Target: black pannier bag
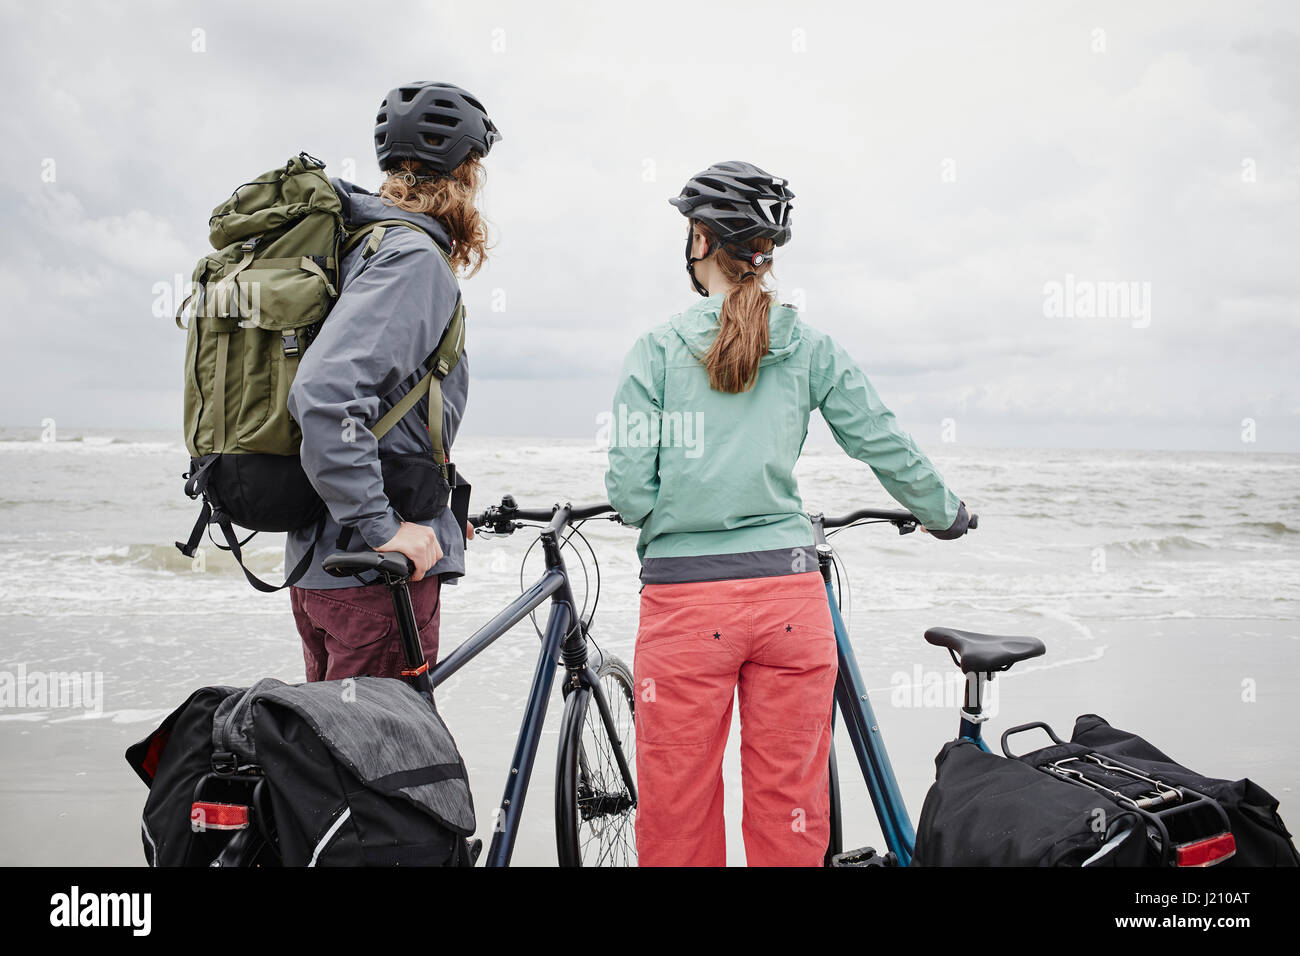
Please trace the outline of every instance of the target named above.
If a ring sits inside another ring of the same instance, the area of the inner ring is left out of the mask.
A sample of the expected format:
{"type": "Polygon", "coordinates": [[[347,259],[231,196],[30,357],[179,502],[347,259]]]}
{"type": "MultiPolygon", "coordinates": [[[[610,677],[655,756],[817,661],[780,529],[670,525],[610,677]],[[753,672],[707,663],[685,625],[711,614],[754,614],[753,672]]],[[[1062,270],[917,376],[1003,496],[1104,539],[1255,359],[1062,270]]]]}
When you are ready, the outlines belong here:
{"type": "Polygon", "coordinates": [[[1064,783],[1022,762],[985,752],[972,741],[963,739],[947,742],[936,758],[936,779],[925,799],[918,823],[912,866],[1142,866],[1147,856],[1143,824],[1137,814],[1102,796],[1064,783]]]}
{"type": "Polygon", "coordinates": [[[1272,796],[1249,780],[1230,781],[1202,776],[1177,763],[1141,737],[1112,727],[1098,715],[1079,716],[1070,742],[1060,741],[1045,724],[1029,724],[1010,730],[1007,735],[1039,727],[1052,736],[1054,744],[1022,755],[1005,757],[984,752],[969,740],[949,742],[938,755],[936,781],[927,795],[918,824],[913,864],[925,866],[1100,866],[1204,865],[1209,862],[1241,866],[1296,866],[1300,861],[1272,796]]]}
{"type": "Polygon", "coordinates": [[[198,689],[162,722],[149,736],[126,750],[127,761],[150,789],[142,818],[142,836],[146,861],[153,866],[206,866],[211,857],[206,854],[204,842],[192,826],[191,809],[199,783],[212,772],[212,724],[217,707],[230,696],[243,693],[242,689],[226,686],[212,686],[198,689]]]}
{"type": "Polygon", "coordinates": [[[154,866],[209,866],[236,831],[256,826],[267,846],[254,862],[264,865],[313,866],[471,865],[465,838],[474,832],[474,812],[465,768],[451,734],[435,710],[403,680],[361,677],[291,686],[269,678],[247,689],[208,687],[197,691],[147,738],[127,750],[127,760],[150,788],[143,815],[143,841],[147,861],[154,866]],[[232,822],[223,816],[230,808],[241,814],[232,822]]]}
{"type": "Polygon", "coordinates": [[[1288,831],[1277,811],[1279,803],[1272,795],[1249,779],[1233,781],[1203,776],[1179,764],[1141,737],[1113,727],[1096,714],[1085,714],[1077,719],[1071,739],[1073,743],[1118,760],[1175,786],[1185,787],[1214,799],[1226,812],[1236,846],[1236,853],[1222,864],[1228,866],[1300,866],[1300,857],[1288,831]]]}

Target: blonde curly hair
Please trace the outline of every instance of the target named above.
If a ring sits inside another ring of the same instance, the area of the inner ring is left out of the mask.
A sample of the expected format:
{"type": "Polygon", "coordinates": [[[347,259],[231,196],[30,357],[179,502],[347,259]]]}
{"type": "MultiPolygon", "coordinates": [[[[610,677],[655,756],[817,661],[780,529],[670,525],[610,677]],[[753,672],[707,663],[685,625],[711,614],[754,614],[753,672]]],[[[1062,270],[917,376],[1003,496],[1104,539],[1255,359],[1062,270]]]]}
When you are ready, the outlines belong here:
{"type": "Polygon", "coordinates": [[[486,174],[479,155],[475,152],[449,175],[431,177],[429,172],[419,161],[405,160],[389,171],[379,189],[379,195],[385,203],[410,212],[429,214],[438,220],[448,231],[452,240],[451,261],[453,270],[464,277],[474,276],[487,259],[488,239],[486,224],[475,205],[476,198],[483,185],[486,174]]]}

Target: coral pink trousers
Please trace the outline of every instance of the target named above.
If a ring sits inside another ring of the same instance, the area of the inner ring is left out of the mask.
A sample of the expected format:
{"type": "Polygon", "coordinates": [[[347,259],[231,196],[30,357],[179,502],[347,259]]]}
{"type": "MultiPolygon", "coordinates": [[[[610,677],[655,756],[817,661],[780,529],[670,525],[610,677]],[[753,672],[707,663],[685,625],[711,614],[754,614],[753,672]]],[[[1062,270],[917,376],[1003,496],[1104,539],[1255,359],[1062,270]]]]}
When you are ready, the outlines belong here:
{"type": "Polygon", "coordinates": [[[829,839],[828,769],[833,694],[837,667],[835,640],[823,579],[816,571],[771,577],[674,584],[648,584],[643,589],[634,664],[637,780],[639,793],[636,834],[639,861],[642,866],[725,866],[722,762],[737,691],[739,695],[743,804],[742,830],[748,865],[821,866],[829,839]]]}

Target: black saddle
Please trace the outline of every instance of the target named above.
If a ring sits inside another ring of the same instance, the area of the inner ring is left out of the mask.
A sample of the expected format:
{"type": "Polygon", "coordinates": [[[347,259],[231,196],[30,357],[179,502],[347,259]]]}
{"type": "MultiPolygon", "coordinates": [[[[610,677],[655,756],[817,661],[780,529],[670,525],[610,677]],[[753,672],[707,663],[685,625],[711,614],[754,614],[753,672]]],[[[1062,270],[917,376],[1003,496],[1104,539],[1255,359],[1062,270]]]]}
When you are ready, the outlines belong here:
{"type": "Polygon", "coordinates": [[[1045,644],[1035,637],[990,635],[942,627],[928,629],[925,633],[925,640],[931,644],[948,648],[963,672],[989,672],[1006,670],[1018,661],[1045,654],[1045,644]]]}
{"type": "Polygon", "coordinates": [[[361,552],[337,552],[326,557],[322,562],[322,568],[328,573],[337,577],[348,577],[367,571],[377,571],[385,577],[402,578],[409,576],[413,569],[409,560],[401,552],[385,552],[363,551],[361,552]]]}

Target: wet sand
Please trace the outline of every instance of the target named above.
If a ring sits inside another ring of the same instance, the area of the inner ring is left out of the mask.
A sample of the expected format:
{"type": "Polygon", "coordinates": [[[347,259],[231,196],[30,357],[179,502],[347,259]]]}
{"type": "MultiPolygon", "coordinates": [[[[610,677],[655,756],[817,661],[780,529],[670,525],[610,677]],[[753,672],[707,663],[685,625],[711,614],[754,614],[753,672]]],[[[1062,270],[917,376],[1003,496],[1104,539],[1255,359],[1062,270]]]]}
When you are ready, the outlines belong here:
{"type": "MultiPolygon", "coordinates": [[[[1139,732],[1176,759],[1201,772],[1230,778],[1251,777],[1279,798],[1284,819],[1300,814],[1295,795],[1300,776],[1288,715],[1297,657],[1297,633],[1274,622],[1169,619],[1150,622],[1092,622],[1094,659],[1088,660],[1076,641],[1068,645],[1073,662],[1055,653],[1050,633],[1048,657],[1021,664],[1000,679],[999,714],[990,723],[993,737],[1012,724],[1044,719],[1067,738],[1077,714],[1096,712],[1118,727],[1139,732]],[[1256,680],[1256,701],[1242,701],[1242,680],[1256,680]]],[[[38,721],[0,720],[0,749],[8,766],[26,768],[24,773],[6,773],[0,784],[0,864],[143,865],[138,823],[146,791],[122,758],[122,752],[153,725],[79,718],[38,721]]],[[[440,707],[457,738],[470,770],[481,834],[490,839],[490,818],[504,782],[520,709],[537,647],[525,631],[487,652],[510,659],[493,662],[490,692],[474,679],[474,664],[450,681],[439,694],[440,707]]],[[[956,711],[944,706],[902,707],[889,678],[918,664],[927,672],[947,672],[945,653],[922,642],[918,628],[914,647],[900,645],[890,661],[872,660],[870,641],[860,636],[854,641],[902,790],[914,820],[933,776],[933,754],[955,731],[956,711]]],[[[550,865],[554,862],[552,798],[557,691],[525,811],[525,822],[513,861],[518,865],[550,865]]],[[[844,787],[846,845],[882,844],[845,736],[837,737],[844,787]]],[[[737,715],[726,760],[729,863],[743,863],[737,715]]],[[[630,654],[625,641],[605,640],[616,653],[630,654]]]]}

